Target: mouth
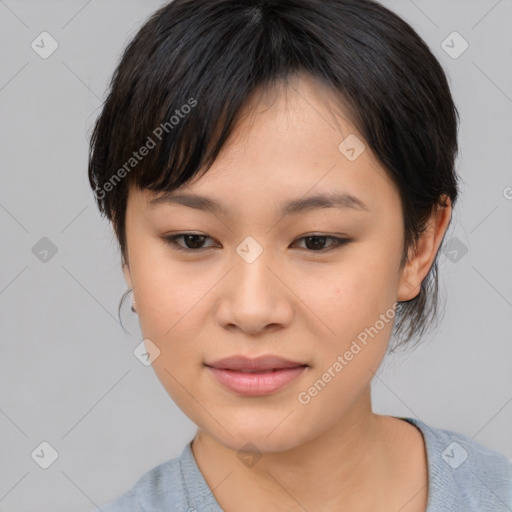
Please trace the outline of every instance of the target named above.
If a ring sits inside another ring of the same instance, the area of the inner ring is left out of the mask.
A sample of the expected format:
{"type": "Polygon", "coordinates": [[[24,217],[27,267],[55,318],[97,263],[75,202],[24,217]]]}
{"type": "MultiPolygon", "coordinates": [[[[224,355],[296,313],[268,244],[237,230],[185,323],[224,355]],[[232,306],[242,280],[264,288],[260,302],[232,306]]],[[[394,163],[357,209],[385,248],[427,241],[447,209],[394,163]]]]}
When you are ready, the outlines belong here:
{"type": "Polygon", "coordinates": [[[233,356],[210,363],[204,365],[219,383],[231,391],[241,395],[250,396],[258,396],[271,394],[277,392],[296,379],[305,372],[309,365],[300,362],[287,360],[277,356],[267,356],[251,359],[241,356],[233,356]]]}
{"type": "MultiPolygon", "coordinates": [[[[250,374],[264,374],[277,372],[285,369],[287,368],[273,368],[275,369],[263,370],[251,370],[241,369],[237,370],[233,369],[224,369],[227,371],[250,374]]],[[[301,365],[301,366],[305,366],[306,365],[301,365]]],[[[297,366],[296,368],[301,367],[297,366]]]]}
{"type": "Polygon", "coordinates": [[[307,364],[302,362],[289,360],[275,355],[267,355],[251,358],[240,355],[235,355],[209,363],[205,363],[205,366],[221,369],[245,372],[256,372],[260,373],[299,367],[300,366],[308,366],[307,364]]]}

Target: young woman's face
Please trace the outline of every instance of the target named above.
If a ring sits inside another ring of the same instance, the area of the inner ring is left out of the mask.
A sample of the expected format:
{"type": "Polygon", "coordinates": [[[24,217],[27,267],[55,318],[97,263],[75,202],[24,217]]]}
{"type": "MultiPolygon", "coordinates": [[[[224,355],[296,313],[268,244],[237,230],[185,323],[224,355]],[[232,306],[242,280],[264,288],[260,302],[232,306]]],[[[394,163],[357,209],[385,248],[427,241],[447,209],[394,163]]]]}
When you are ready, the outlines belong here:
{"type": "Polygon", "coordinates": [[[133,288],[143,336],[160,350],[152,365],[165,389],[189,418],[224,445],[237,450],[250,441],[262,452],[286,450],[312,439],[367,410],[370,380],[382,361],[392,330],[396,301],[412,299],[419,291],[399,268],[403,242],[403,223],[399,193],[368,147],[362,151],[362,137],[346,119],[340,119],[338,128],[324,102],[329,91],[305,76],[288,89],[287,101],[282,94],[264,96],[253,115],[245,117],[207,174],[178,191],[195,199],[206,197],[220,206],[217,211],[168,201],[152,204],[150,191],[130,190],[126,221],[129,268],[124,268],[127,283],[133,288]],[[280,387],[267,375],[222,373],[235,387],[222,383],[207,365],[231,356],[255,357],[273,355],[308,367],[288,372],[293,378],[280,387]],[[288,202],[303,201],[325,194],[350,194],[360,202],[346,200],[321,209],[315,201],[306,208],[283,209],[288,202]],[[164,239],[184,232],[202,236],[177,238],[175,246],[164,239]],[[330,237],[347,240],[342,244],[330,237]]]}

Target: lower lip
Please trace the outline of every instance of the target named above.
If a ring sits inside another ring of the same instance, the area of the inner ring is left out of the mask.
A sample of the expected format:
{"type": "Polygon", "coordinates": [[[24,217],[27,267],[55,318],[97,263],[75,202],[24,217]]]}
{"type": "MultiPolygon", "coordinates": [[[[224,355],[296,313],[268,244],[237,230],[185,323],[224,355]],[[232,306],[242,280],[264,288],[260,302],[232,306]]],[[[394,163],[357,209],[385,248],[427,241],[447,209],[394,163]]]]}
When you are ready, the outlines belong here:
{"type": "Polygon", "coordinates": [[[210,367],[207,367],[218,381],[234,392],[248,396],[258,396],[268,394],[275,392],[297,378],[308,367],[304,366],[284,369],[263,373],[247,373],[210,367]]]}

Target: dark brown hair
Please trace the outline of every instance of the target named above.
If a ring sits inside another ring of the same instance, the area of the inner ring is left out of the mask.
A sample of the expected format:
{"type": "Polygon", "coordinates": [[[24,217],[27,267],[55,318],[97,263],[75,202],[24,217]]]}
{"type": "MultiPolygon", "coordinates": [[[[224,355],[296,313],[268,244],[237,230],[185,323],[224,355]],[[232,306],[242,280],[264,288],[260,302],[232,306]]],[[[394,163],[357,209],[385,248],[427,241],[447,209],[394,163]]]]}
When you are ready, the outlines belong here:
{"type": "MultiPolygon", "coordinates": [[[[454,206],[458,194],[455,168],[458,116],[443,69],[428,47],[411,26],[379,3],[369,0],[175,0],[162,7],[149,18],[126,48],[111,80],[109,93],[94,127],[90,143],[89,178],[100,212],[112,222],[121,249],[122,263],[126,261],[125,217],[128,191],[131,185],[156,192],[173,190],[208,170],[232,131],[251,95],[257,90],[274,85],[297,73],[305,73],[323,81],[350,114],[350,118],[398,187],[402,203],[404,238],[402,266],[406,263],[409,249],[418,241],[433,210],[447,195],[454,206]]],[[[399,305],[393,333],[399,347],[416,335],[419,339],[437,313],[438,291],[437,256],[416,297],[399,305]]]]}

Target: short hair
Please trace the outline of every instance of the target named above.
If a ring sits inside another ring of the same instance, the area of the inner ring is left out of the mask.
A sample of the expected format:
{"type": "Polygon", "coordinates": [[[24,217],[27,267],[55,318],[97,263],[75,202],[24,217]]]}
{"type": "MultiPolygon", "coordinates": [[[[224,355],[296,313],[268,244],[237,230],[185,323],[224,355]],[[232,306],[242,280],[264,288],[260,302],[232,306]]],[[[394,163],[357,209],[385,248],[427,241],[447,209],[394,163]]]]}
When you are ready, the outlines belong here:
{"type": "MultiPolygon", "coordinates": [[[[373,0],[174,0],[158,9],[144,24],[126,47],[109,85],[109,91],[91,135],[88,174],[100,212],[112,222],[120,248],[123,265],[127,260],[125,218],[129,185],[155,192],[174,190],[210,168],[240,117],[242,111],[256,90],[265,90],[296,74],[307,74],[327,85],[399,190],[402,206],[404,242],[400,269],[406,263],[409,250],[419,239],[433,210],[448,196],[454,206],[458,194],[455,164],[459,115],[441,65],[415,30],[396,14],[373,0]],[[146,146],[146,157],[138,159],[132,155],[146,146]]],[[[438,295],[437,254],[417,296],[398,305],[393,334],[397,341],[395,348],[409,343],[413,336],[420,338],[437,313],[438,295]]]]}

